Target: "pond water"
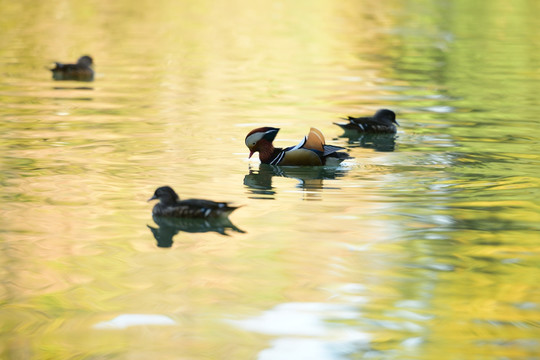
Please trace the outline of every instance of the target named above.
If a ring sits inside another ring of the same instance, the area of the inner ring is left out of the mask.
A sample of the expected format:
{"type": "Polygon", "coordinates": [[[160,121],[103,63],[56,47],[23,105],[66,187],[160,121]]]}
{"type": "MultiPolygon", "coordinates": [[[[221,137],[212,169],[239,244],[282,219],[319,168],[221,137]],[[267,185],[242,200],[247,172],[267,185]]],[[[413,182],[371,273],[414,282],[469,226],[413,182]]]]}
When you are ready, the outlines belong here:
{"type": "Polygon", "coordinates": [[[0,1],[0,74],[1,245],[0,312],[0,358],[5,359],[259,359],[263,360],[420,359],[536,359],[540,357],[540,135],[538,131],[540,78],[539,2],[525,0],[507,1],[432,0],[402,1],[181,1],[163,0],[138,2],[97,0],[46,2],[0,1]],[[330,144],[346,147],[352,158],[337,168],[270,168],[249,157],[243,138],[258,126],[280,127],[276,146],[295,145],[313,126],[321,130],[330,144]],[[244,205],[230,216],[230,223],[201,225],[155,223],[147,200],[162,184],[174,187],[182,198],[198,197],[244,205]],[[396,111],[401,126],[393,139],[346,136],[334,123],[344,116],[370,114],[382,107],[396,111]],[[74,62],[82,54],[93,55],[96,73],[94,82],[54,81],[48,69],[56,61],[74,62]]]}

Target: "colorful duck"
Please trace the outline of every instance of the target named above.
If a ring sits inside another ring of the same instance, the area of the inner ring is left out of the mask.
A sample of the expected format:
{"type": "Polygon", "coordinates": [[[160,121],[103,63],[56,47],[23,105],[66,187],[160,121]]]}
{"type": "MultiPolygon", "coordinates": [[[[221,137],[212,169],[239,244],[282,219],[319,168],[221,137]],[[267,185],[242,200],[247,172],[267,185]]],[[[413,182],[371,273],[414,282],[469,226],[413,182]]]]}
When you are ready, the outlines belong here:
{"type": "Polygon", "coordinates": [[[156,199],[160,201],[153,207],[152,214],[156,216],[184,218],[212,218],[225,217],[238,208],[239,207],[230,206],[225,202],[215,202],[210,200],[194,199],[180,200],[179,197],[171,187],[167,186],[163,186],[156,189],[154,195],[147,201],[156,200],[156,199]]]}
{"type": "Polygon", "coordinates": [[[323,134],[317,129],[311,128],[309,133],[298,145],[285,148],[275,148],[272,143],[280,129],[272,127],[262,127],[253,130],[246,135],[245,142],[250,151],[249,158],[256,152],[259,152],[259,158],[262,163],[266,164],[284,166],[308,166],[337,165],[350,156],[345,152],[338,151],[346,148],[330,145],[326,145],[323,134]]]}
{"type": "Polygon", "coordinates": [[[65,80],[88,81],[92,81],[94,77],[94,72],[92,68],[93,63],[93,59],[89,56],[86,55],[79,58],[76,64],[65,64],[56,62],[56,67],[50,70],[52,71],[52,75],[54,80],[65,80]]]}
{"type": "Polygon", "coordinates": [[[400,126],[396,120],[396,116],[393,111],[386,109],[380,109],[372,117],[353,117],[349,116],[344,120],[349,120],[349,123],[344,124],[334,123],[344,129],[345,131],[350,130],[367,133],[396,133],[397,130],[396,125],[400,126]]]}

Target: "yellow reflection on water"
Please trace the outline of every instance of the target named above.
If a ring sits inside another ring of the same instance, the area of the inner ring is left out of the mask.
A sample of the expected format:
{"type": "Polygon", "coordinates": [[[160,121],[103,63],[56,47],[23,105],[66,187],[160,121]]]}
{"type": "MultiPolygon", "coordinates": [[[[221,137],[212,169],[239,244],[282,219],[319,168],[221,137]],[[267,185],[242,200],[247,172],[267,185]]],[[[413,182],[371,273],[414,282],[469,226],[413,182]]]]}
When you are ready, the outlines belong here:
{"type": "Polygon", "coordinates": [[[291,346],[319,358],[375,357],[416,358],[530,358],[537,355],[538,297],[538,214],[537,135],[531,133],[537,112],[530,94],[536,94],[535,73],[534,5],[526,1],[481,3],[330,1],[203,1],[111,2],[95,0],[49,4],[25,1],[0,3],[2,40],[0,69],[5,81],[0,85],[2,216],[1,316],[0,353],[5,358],[234,358],[283,358],[283,351],[291,346]],[[267,125],[281,127],[277,146],[295,145],[312,125],[323,131],[329,143],[346,147],[355,158],[339,169],[273,169],[248,161],[243,136],[253,128],[267,125]],[[217,231],[186,224],[155,224],[148,199],[158,185],[173,185],[182,198],[201,197],[245,205],[231,215],[231,223],[243,231],[217,231]],[[342,116],[369,113],[380,107],[395,108],[402,127],[390,146],[381,148],[359,137],[346,138],[332,122],[342,116]],[[72,61],[86,52],[95,58],[96,79],[93,83],[54,82],[47,68],[54,61],[72,61]],[[152,319],[168,318],[173,325],[138,324],[109,330],[95,325],[121,319],[152,319]],[[158,227],[173,234],[163,248],[155,237],[158,227]]]}

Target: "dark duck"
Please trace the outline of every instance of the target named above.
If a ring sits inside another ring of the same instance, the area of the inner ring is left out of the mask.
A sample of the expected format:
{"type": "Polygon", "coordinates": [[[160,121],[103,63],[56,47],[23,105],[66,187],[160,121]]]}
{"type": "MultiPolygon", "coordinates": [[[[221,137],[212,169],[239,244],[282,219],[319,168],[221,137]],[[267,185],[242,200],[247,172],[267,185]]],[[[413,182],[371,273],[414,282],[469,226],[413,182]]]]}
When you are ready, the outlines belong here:
{"type": "Polygon", "coordinates": [[[396,120],[396,116],[393,111],[386,109],[379,109],[373,116],[363,117],[352,117],[350,116],[343,120],[349,120],[349,123],[342,124],[338,123],[334,123],[346,131],[352,130],[357,132],[379,134],[385,133],[390,134],[396,133],[397,129],[396,125],[400,126],[396,120]]]}
{"type": "Polygon", "coordinates": [[[238,208],[238,206],[231,206],[225,202],[215,202],[210,200],[198,199],[193,199],[181,200],[174,190],[168,186],[164,186],[156,189],[152,197],[147,201],[156,200],[160,200],[153,208],[152,212],[153,216],[183,218],[198,218],[205,219],[225,217],[238,208]]]}
{"type": "Polygon", "coordinates": [[[273,141],[280,129],[272,127],[262,127],[253,130],[247,134],[245,141],[246,145],[250,151],[249,158],[256,152],[259,152],[259,158],[262,164],[266,164],[284,166],[318,166],[325,165],[336,166],[350,156],[345,152],[341,152],[346,148],[330,145],[326,145],[323,134],[317,129],[311,128],[309,133],[298,145],[285,148],[274,148],[273,141]]]}
{"type": "Polygon", "coordinates": [[[76,64],[65,64],[58,62],[54,63],[56,64],[55,68],[51,69],[52,73],[53,80],[64,80],[87,81],[92,81],[94,78],[94,71],[92,68],[93,60],[90,56],[84,55],[79,58],[76,64]]]}

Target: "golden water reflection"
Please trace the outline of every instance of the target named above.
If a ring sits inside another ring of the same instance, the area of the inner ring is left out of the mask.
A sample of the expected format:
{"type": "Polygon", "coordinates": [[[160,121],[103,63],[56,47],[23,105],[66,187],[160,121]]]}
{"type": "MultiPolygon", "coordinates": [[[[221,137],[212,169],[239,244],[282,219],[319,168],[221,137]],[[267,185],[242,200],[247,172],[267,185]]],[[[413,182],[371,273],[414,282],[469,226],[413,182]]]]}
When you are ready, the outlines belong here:
{"type": "Polygon", "coordinates": [[[318,1],[209,2],[205,1],[109,2],[97,0],[49,4],[24,1],[1,3],[2,17],[0,137],[1,305],[0,357],[10,359],[52,358],[283,359],[290,355],[312,359],[383,358],[453,359],[536,358],[538,353],[540,250],[538,246],[540,217],[537,136],[538,44],[535,28],[538,4],[529,1],[499,2],[422,0],[418,2],[318,1]],[[282,143],[295,142],[311,125],[321,129],[334,144],[347,147],[354,159],[338,169],[270,168],[248,160],[243,138],[252,127],[269,125],[281,127],[282,143]],[[199,197],[245,205],[232,215],[230,224],[199,224],[153,221],[147,198],[155,187],[166,183],[179,190],[181,198],[199,197]],[[381,107],[396,109],[401,126],[396,137],[343,136],[333,123],[343,116],[374,112],[381,107]],[[96,79],[89,90],[74,82],[57,85],[46,68],[55,60],[74,58],[88,52],[95,58],[96,79]]]}

